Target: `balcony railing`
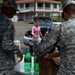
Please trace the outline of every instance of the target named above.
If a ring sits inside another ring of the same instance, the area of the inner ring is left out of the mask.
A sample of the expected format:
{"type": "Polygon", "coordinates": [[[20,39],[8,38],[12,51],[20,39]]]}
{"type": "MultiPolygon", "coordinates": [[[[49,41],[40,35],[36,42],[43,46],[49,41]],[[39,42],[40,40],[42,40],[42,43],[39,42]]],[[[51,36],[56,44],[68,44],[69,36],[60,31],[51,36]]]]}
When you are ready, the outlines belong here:
{"type": "MultiPolygon", "coordinates": [[[[46,7],[37,7],[35,10],[56,10],[61,11],[58,9],[53,9],[46,7]]],[[[30,11],[35,9],[33,8],[35,7],[28,7],[26,8],[17,8],[21,11],[30,11]]]]}

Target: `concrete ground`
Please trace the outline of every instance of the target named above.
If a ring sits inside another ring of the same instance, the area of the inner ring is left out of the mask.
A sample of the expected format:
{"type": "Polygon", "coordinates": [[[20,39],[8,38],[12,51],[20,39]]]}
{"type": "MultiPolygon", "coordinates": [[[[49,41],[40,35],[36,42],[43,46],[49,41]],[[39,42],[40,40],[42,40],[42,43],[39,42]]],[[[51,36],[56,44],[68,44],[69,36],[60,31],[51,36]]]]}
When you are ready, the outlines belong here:
{"type": "Polygon", "coordinates": [[[24,54],[27,48],[28,50],[29,48],[29,46],[24,45],[23,40],[24,35],[26,32],[26,31],[30,30],[33,25],[34,24],[27,24],[27,23],[23,21],[18,21],[20,22],[15,23],[14,27],[15,25],[15,40],[19,40],[20,42],[20,46],[24,54]]]}

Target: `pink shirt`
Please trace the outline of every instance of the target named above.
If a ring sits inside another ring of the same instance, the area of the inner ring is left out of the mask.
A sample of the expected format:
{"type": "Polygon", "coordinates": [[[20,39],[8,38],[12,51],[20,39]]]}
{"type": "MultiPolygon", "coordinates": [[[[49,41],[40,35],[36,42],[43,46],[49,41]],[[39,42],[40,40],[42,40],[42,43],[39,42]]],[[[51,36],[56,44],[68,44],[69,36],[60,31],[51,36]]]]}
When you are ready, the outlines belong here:
{"type": "Polygon", "coordinates": [[[41,29],[40,31],[40,26],[37,27],[35,26],[32,27],[32,32],[30,33],[34,36],[31,37],[35,38],[39,38],[41,35],[42,37],[41,29]],[[39,37],[37,37],[37,36],[38,36],[39,37]]]}

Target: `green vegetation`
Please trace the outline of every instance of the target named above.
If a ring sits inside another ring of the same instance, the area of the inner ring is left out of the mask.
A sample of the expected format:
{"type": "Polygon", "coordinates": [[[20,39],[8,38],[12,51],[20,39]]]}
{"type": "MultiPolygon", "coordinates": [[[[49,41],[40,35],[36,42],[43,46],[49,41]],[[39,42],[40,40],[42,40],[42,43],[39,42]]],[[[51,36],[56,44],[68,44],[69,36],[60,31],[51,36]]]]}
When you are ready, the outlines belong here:
{"type": "Polygon", "coordinates": [[[0,0],[0,9],[2,5],[2,2],[4,1],[0,0]]]}
{"type": "Polygon", "coordinates": [[[29,24],[33,24],[35,22],[29,22],[29,24]]]}
{"type": "Polygon", "coordinates": [[[65,0],[59,0],[63,3],[65,0]]]}
{"type": "Polygon", "coordinates": [[[61,16],[57,16],[59,17],[54,18],[53,21],[56,22],[64,22],[64,21],[61,16]]]}

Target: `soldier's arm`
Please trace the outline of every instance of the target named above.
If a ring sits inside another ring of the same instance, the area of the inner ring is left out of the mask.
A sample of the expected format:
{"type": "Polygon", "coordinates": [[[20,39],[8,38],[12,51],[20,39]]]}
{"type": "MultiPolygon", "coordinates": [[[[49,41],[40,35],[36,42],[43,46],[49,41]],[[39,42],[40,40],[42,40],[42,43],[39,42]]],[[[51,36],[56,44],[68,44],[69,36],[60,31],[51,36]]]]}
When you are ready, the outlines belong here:
{"type": "Polygon", "coordinates": [[[42,58],[43,57],[53,49],[58,39],[60,32],[60,26],[57,26],[56,28],[48,32],[48,35],[47,35],[43,38],[41,42],[34,51],[36,56],[39,58],[42,58]]]}
{"type": "Polygon", "coordinates": [[[6,29],[4,31],[2,37],[2,49],[7,52],[12,53],[10,54],[14,53],[14,51],[18,52],[19,51],[19,47],[17,47],[14,43],[14,28],[13,23],[9,25],[8,25],[6,29]]]}

